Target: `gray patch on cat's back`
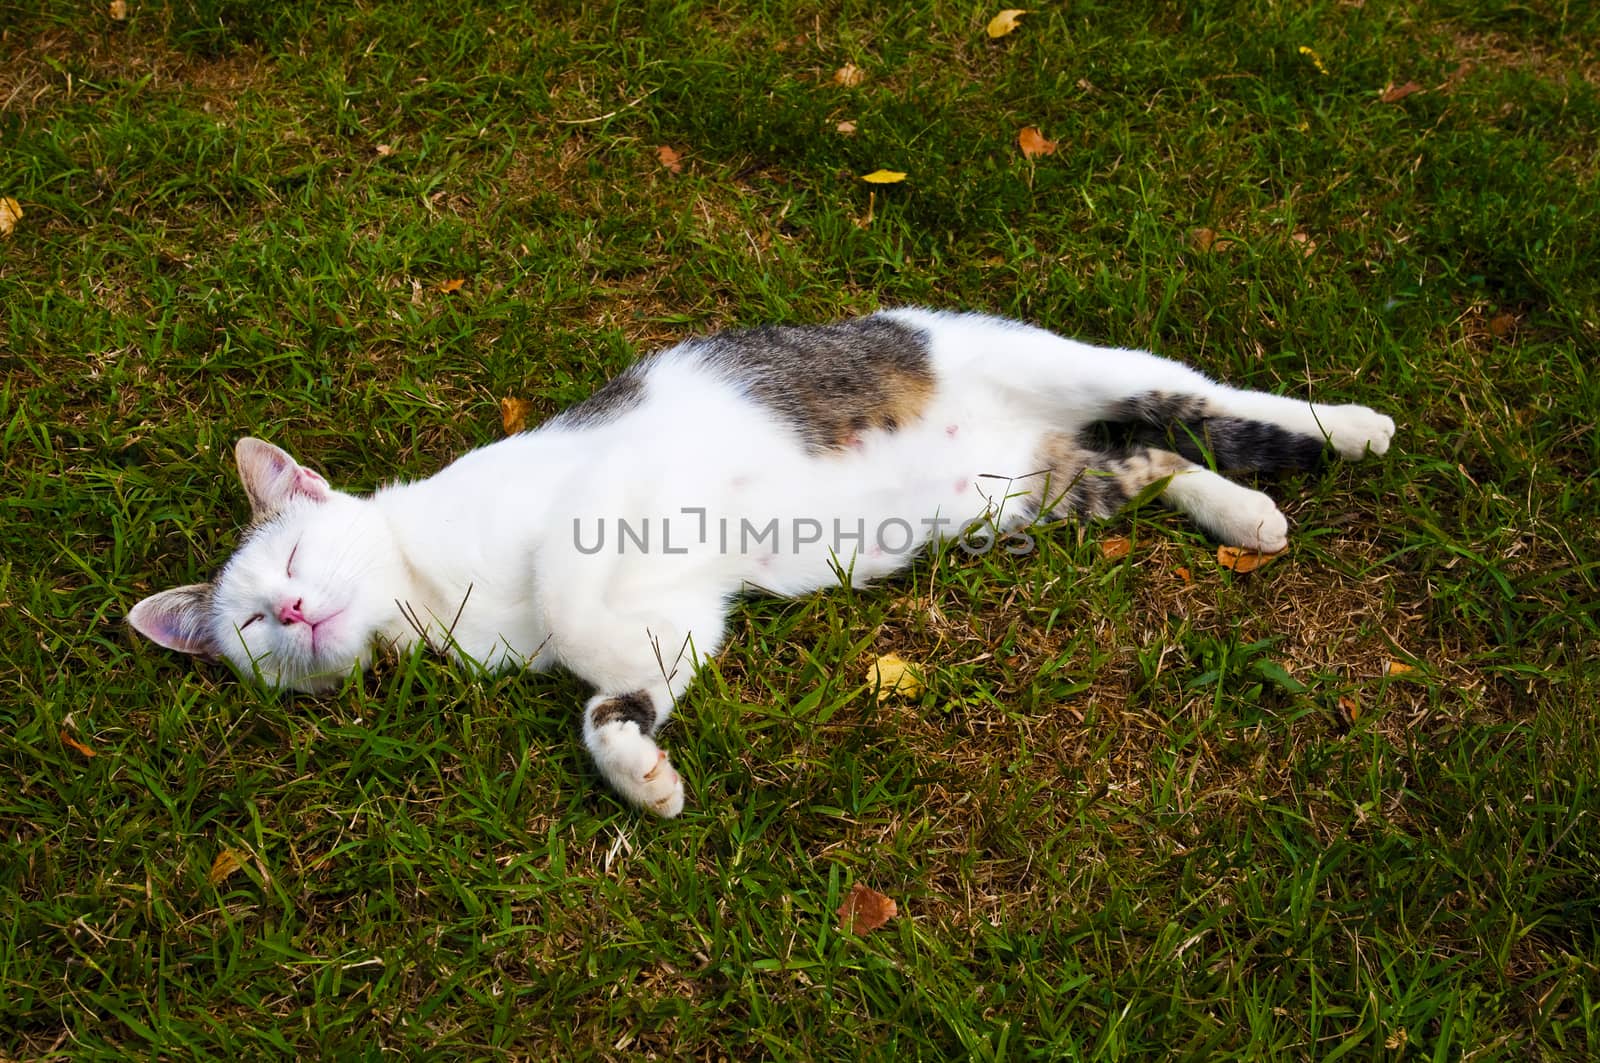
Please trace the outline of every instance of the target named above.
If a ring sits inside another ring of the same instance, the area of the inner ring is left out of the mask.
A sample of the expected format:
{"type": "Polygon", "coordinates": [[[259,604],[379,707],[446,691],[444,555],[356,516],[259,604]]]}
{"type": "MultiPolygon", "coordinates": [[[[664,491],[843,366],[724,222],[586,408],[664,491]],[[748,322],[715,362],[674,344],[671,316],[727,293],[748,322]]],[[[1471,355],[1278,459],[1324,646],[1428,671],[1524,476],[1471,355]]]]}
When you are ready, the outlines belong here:
{"type": "Polygon", "coordinates": [[[684,345],[692,358],[748,391],[749,396],[788,422],[812,452],[835,450],[858,444],[865,433],[875,430],[893,431],[920,418],[935,389],[927,335],[921,330],[884,316],[872,316],[828,325],[793,327],[772,326],[720,333],[684,345]]]}
{"type": "Polygon", "coordinates": [[[613,378],[587,399],[565,410],[552,419],[549,424],[577,428],[594,427],[612,422],[639,406],[643,399],[645,368],[650,361],[644,360],[635,363],[613,378]]]}

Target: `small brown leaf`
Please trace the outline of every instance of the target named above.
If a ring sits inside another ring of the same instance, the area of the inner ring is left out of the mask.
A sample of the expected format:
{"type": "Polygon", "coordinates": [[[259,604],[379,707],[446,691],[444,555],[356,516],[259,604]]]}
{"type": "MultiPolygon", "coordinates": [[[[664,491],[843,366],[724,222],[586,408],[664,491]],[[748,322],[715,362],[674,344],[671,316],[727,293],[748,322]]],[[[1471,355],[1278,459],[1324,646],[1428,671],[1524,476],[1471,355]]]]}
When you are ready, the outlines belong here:
{"type": "Polygon", "coordinates": [[[1174,568],[1174,575],[1186,584],[1191,583],[1193,579],[1192,574],[1189,568],[1182,566],[1174,568]]]}
{"type": "Polygon", "coordinates": [[[226,848],[218,853],[207,875],[209,883],[215,887],[239,870],[244,864],[245,856],[234,849],[226,848]]]}
{"type": "Polygon", "coordinates": [[[862,935],[881,927],[899,913],[895,900],[857,882],[837,910],[841,929],[848,933],[862,935]]]}
{"type": "Polygon", "coordinates": [[[1294,243],[1300,245],[1301,256],[1308,258],[1315,253],[1318,245],[1308,234],[1301,230],[1292,234],[1290,239],[1294,243]]]}
{"type": "Polygon", "coordinates": [[[111,19],[117,21],[124,21],[127,17],[127,7],[126,0],[110,0],[108,7],[108,14],[111,19]]]}
{"type": "Polygon", "coordinates": [[[1391,83],[1383,90],[1380,96],[1380,102],[1387,104],[1395,103],[1415,93],[1424,91],[1423,86],[1414,81],[1408,81],[1402,85],[1396,86],[1391,83]]]}
{"type": "Polygon", "coordinates": [[[865,71],[851,63],[847,63],[835,71],[832,78],[833,83],[842,87],[854,87],[860,85],[865,80],[865,71]]]}
{"type": "Polygon", "coordinates": [[[528,417],[533,408],[533,403],[529,400],[507,396],[499,400],[503,431],[508,436],[519,434],[526,429],[528,417]]]}
{"type": "Polygon", "coordinates": [[[1338,698],[1338,706],[1352,724],[1357,722],[1361,714],[1360,702],[1353,696],[1346,693],[1338,698]]]}
{"type": "Polygon", "coordinates": [[[1057,142],[1047,139],[1035,128],[1031,126],[1021,128],[1018,137],[1019,147],[1026,158],[1032,159],[1042,155],[1050,155],[1055,153],[1057,149],[1057,142]]]}
{"type": "Polygon", "coordinates": [[[1230,249],[1234,242],[1224,239],[1219,239],[1217,234],[1213,229],[1206,227],[1197,227],[1189,230],[1187,235],[1189,245],[1195,250],[1201,253],[1220,253],[1230,249]]]}
{"type": "Polygon", "coordinates": [[[1217,560],[1219,566],[1242,574],[1251,572],[1270,563],[1283,553],[1269,554],[1243,548],[1223,545],[1218,547],[1217,560]]]}
{"type": "Polygon", "coordinates": [[[876,690],[877,700],[881,703],[894,696],[910,699],[920,696],[923,686],[921,679],[909,664],[895,654],[891,653],[879,657],[870,665],[867,674],[868,683],[876,690]]]}
{"type": "Polygon", "coordinates": [[[987,23],[986,30],[988,37],[995,39],[1006,36],[1018,28],[1020,18],[1029,12],[1023,9],[1004,9],[997,14],[987,23]]]}
{"type": "Polygon", "coordinates": [[[681,154],[670,146],[662,145],[657,148],[655,153],[660,164],[674,174],[682,173],[683,167],[681,160],[681,154]]]}
{"type": "Polygon", "coordinates": [[[1492,317],[1488,322],[1488,329],[1493,336],[1498,339],[1504,339],[1514,330],[1517,320],[1515,316],[1508,312],[1502,312],[1492,317]]]}
{"type": "Polygon", "coordinates": [[[1102,557],[1108,560],[1114,560],[1126,556],[1131,550],[1131,541],[1126,537],[1119,536],[1102,539],[1099,545],[1102,557]]]}
{"type": "Polygon", "coordinates": [[[850,120],[844,120],[837,123],[836,130],[839,134],[848,136],[856,134],[857,126],[855,122],[850,120]]]}
{"type": "Polygon", "coordinates": [[[8,197],[0,197],[0,237],[9,236],[15,228],[16,224],[23,216],[23,210],[16,199],[8,197]]]}
{"type": "Polygon", "coordinates": [[[436,288],[442,293],[452,293],[458,291],[465,285],[465,278],[454,278],[442,281],[436,288]]]}
{"type": "Polygon", "coordinates": [[[61,741],[86,758],[95,758],[98,754],[94,749],[73,737],[67,730],[61,729],[60,734],[61,741]]]}
{"type": "Polygon", "coordinates": [[[890,171],[883,168],[861,176],[864,182],[875,184],[899,183],[905,180],[907,176],[906,172],[890,171]]]}
{"type": "Polygon", "coordinates": [[[1403,676],[1416,673],[1418,670],[1415,666],[1396,660],[1391,660],[1386,663],[1385,670],[1385,675],[1392,677],[1403,676]]]}

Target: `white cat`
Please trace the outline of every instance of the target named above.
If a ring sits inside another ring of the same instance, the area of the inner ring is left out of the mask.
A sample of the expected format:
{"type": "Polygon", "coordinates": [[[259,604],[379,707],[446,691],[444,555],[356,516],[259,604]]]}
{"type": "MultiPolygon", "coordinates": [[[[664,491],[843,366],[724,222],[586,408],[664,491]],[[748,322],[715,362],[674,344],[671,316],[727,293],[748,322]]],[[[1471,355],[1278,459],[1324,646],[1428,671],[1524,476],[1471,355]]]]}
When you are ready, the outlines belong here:
{"type": "Polygon", "coordinates": [[[1212,469],[1267,471],[1315,466],[1328,445],[1345,459],[1386,452],[1395,422],[1361,405],[1328,406],[1221,386],[1188,368],[1140,351],[1093,348],[1020,323],[979,316],[901,309],[829,326],[734,331],[688,341],[638,362],[583,403],[532,430],[469,453],[430,478],[358,496],[338,491],[276,446],[246,437],[235,452],[255,520],[215,582],[172,589],[140,601],[128,617],[135,628],[164,647],[226,660],[270,685],[323,692],[369,664],[380,642],[408,648],[419,638],[488,669],[565,666],[596,688],[583,713],[583,737],[605,779],[627,800],[667,817],[683,808],[683,784],[654,738],[705,657],[720,649],[731,599],[749,590],[796,596],[848,579],[858,583],[900,571],[929,541],[960,536],[981,549],[1044,517],[1108,517],[1137,492],[1160,483],[1160,497],[1223,542],[1273,553],[1286,547],[1287,522],[1268,496],[1225,479],[1212,469]]]}

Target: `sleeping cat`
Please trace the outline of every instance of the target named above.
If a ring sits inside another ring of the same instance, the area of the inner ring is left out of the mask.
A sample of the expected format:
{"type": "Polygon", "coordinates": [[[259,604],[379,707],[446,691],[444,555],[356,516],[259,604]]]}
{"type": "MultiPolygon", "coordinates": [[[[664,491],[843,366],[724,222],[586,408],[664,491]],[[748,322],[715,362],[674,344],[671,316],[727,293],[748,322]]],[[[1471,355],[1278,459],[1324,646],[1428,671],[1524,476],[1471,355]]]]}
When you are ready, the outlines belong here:
{"type": "Polygon", "coordinates": [[[901,570],[929,542],[996,543],[1041,519],[1108,517],[1147,487],[1224,543],[1275,553],[1286,546],[1287,522],[1270,498],[1214,472],[1313,468],[1329,446],[1346,459],[1387,451],[1395,422],[1363,405],[1329,406],[1222,386],[1186,367],[1139,351],[1094,348],[1030,326],[986,316],[903,309],[827,326],[731,331],[688,341],[637,362],[588,399],[533,430],[470,452],[432,477],[359,496],[338,491],[278,447],[250,437],[237,443],[236,460],[254,520],[214,582],[170,589],[137,603],[130,624],[163,647],[227,661],[271,686],[325,692],[370,663],[379,644],[428,644],[489,669],[566,667],[596,688],[583,710],[583,738],[603,776],[628,801],[666,817],[682,810],[683,784],[654,738],[705,658],[720,649],[731,600],[748,590],[795,596],[846,580],[859,584],[901,570]]]}

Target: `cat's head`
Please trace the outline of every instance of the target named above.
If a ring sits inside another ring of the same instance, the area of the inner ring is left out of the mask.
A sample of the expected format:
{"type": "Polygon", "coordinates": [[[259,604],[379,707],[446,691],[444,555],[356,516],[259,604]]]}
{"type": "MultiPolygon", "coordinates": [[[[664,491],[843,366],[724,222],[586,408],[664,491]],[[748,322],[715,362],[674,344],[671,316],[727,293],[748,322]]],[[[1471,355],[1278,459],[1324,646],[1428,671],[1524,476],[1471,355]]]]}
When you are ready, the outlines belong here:
{"type": "Polygon", "coordinates": [[[163,647],[211,658],[227,658],[243,675],[257,675],[269,686],[316,692],[333,688],[354,669],[368,666],[377,641],[393,631],[400,614],[395,598],[403,594],[404,564],[386,520],[370,500],[333,490],[321,475],[298,464],[287,452],[259,439],[243,438],[235,449],[238,472],[251,504],[253,520],[241,543],[213,582],[177,587],[142,600],[128,613],[131,626],[163,647]]]}

